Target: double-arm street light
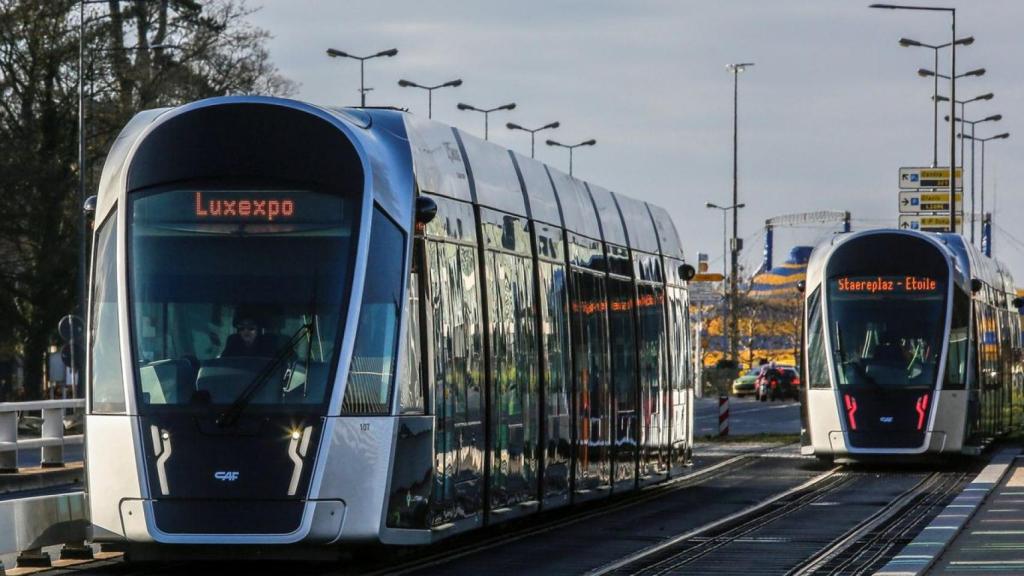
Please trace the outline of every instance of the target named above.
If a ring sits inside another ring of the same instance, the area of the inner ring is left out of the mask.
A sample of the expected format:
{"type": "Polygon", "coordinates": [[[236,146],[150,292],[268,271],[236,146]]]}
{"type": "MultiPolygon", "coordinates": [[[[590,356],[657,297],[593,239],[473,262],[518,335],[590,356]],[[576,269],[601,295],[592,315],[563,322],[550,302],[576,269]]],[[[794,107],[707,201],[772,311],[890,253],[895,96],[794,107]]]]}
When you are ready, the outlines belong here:
{"type": "Polygon", "coordinates": [[[530,133],[531,139],[531,158],[534,158],[535,142],[535,134],[540,131],[548,129],[555,129],[560,126],[560,122],[556,121],[540,127],[532,129],[521,126],[515,123],[510,122],[506,124],[506,127],[511,130],[521,130],[530,133]]]}
{"type": "MultiPolygon", "coordinates": [[[[980,213],[982,218],[985,218],[984,200],[985,152],[985,143],[988,141],[1008,138],[1011,135],[1007,132],[984,138],[978,138],[973,135],[961,134],[962,138],[972,139],[972,149],[975,141],[981,143],[981,175],[980,198],[980,213]]],[[[972,214],[972,222],[973,220],[973,212],[972,214]]]]}
{"type": "Polygon", "coordinates": [[[464,82],[460,79],[457,79],[433,86],[426,86],[404,79],[400,79],[397,84],[402,87],[411,87],[423,89],[428,92],[428,118],[432,118],[432,92],[437,89],[447,87],[459,87],[464,82]]]}
{"type": "Polygon", "coordinates": [[[392,57],[398,54],[398,49],[390,49],[366,56],[356,56],[330,47],[326,52],[328,56],[336,58],[339,57],[359,60],[360,64],[360,84],[361,108],[366,106],[365,96],[367,91],[365,87],[365,61],[371,59],[381,57],[392,57]]]}
{"type": "MultiPolygon", "coordinates": [[[[933,100],[933,160],[932,167],[937,167],[937,138],[938,98],[938,76],[934,75],[933,100]]],[[[903,47],[921,47],[933,50],[934,54],[934,67],[937,72],[938,69],[938,58],[939,50],[950,46],[955,43],[948,43],[937,45],[933,45],[906,38],[899,38],[899,44],[903,47]]],[[[956,40],[955,44],[963,46],[971,45],[974,41],[974,37],[967,37],[956,40]]]]}
{"type": "Polygon", "coordinates": [[[591,139],[571,145],[566,145],[550,139],[546,140],[546,145],[565,148],[569,150],[569,175],[572,176],[573,172],[573,152],[575,148],[583,146],[592,146],[596,145],[596,139],[591,139]]]}
{"type": "MultiPolygon", "coordinates": [[[[976,124],[991,121],[1000,121],[1002,118],[1001,114],[991,115],[976,121],[965,120],[963,114],[963,106],[962,109],[962,115],[954,120],[961,123],[961,132],[963,132],[963,125],[970,125],[970,135],[969,137],[972,141],[971,151],[972,155],[971,178],[971,232],[970,239],[972,243],[975,241],[975,228],[974,224],[975,204],[975,190],[974,186],[975,178],[975,149],[974,142],[975,128],[976,124]]],[[[964,145],[964,138],[961,138],[961,171],[962,169],[964,153],[963,147],[964,145]]],[[[944,117],[947,122],[950,120],[948,115],[944,117]]],[[[992,94],[988,94],[990,99],[992,94]]]]}
{"type": "Polygon", "coordinates": [[[727,235],[728,237],[727,215],[730,210],[734,211],[745,207],[745,203],[734,204],[730,206],[723,206],[710,202],[706,202],[705,207],[711,209],[717,209],[722,212],[723,222],[723,294],[727,293],[725,279],[728,278],[727,270],[728,262],[727,235]]]}
{"type": "Polygon", "coordinates": [[[510,103],[492,108],[488,109],[481,109],[465,103],[457,103],[457,109],[465,111],[476,111],[484,114],[485,122],[485,140],[489,140],[489,114],[493,112],[504,110],[512,110],[516,108],[516,103],[510,103]]]}
{"type": "MultiPolygon", "coordinates": [[[[956,8],[927,6],[915,6],[888,4],[871,4],[869,8],[874,8],[894,10],[908,10],[938,12],[948,12],[951,17],[951,27],[950,50],[951,54],[950,77],[950,115],[955,117],[956,83],[956,49],[957,45],[956,30],[956,8]]],[[[955,189],[956,145],[956,137],[955,124],[950,122],[950,142],[949,185],[949,231],[956,233],[955,189]]]]}
{"type": "MultiPolygon", "coordinates": [[[[730,294],[730,334],[729,338],[730,348],[730,357],[734,362],[738,360],[738,317],[731,311],[735,311],[738,294],[738,258],[740,247],[737,235],[738,225],[738,210],[733,210],[733,236],[731,249],[730,294]]],[[[734,75],[733,152],[733,192],[732,205],[737,207],[738,203],[738,76],[748,68],[755,65],[751,62],[727,64],[726,69],[734,75]]]]}

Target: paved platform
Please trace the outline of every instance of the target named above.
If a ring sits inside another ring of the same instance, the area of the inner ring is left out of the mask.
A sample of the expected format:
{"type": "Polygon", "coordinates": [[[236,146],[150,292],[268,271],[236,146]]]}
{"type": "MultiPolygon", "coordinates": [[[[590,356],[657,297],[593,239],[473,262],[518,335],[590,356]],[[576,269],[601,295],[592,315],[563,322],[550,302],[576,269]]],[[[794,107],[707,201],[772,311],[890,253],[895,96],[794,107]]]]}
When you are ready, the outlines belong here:
{"type": "Polygon", "coordinates": [[[1024,471],[1020,447],[1003,447],[992,456],[988,464],[961,493],[885,566],[875,576],[917,576],[925,574],[969,573],[978,574],[1024,574],[1024,471]]]}
{"type": "Polygon", "coordinates": [[[933,566],[929,574],[969,573],[974,574],[1024,574],[1024,456],[1018,455],[1013,461],[1008,472],[971,519],[933,566]]]}

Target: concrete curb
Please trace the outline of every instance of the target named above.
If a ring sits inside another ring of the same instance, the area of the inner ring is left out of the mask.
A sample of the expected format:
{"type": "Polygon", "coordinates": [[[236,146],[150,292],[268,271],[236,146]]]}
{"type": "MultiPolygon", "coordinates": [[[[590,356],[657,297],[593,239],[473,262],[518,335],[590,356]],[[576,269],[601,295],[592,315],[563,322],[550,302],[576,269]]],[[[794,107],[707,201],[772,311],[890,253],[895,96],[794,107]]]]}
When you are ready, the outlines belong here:
{"type": "Polygon", "coordinates": [[[70,463],[62,468],[45,468],[23,469],[17,473],[7,474],[0,474],[0,499],[12,497],[17,497],[17,493],[21,492],[47,489],[62,486],[76,486],[80,488],[84,481],[84,471],[82,463],[70,463]]]}
{"type": "Polygon", "coordinates": [[[879,571],[874,574],[877,576],[917,576],[925,574],[933,565],[963,529],[995,487],[999,485],[1020,452],[1020,448],[1007,448],[1000,451],[992,457],[989,463],[955,499],[937,516],[929,523],[913,541],[908,544],[879,571]]]}

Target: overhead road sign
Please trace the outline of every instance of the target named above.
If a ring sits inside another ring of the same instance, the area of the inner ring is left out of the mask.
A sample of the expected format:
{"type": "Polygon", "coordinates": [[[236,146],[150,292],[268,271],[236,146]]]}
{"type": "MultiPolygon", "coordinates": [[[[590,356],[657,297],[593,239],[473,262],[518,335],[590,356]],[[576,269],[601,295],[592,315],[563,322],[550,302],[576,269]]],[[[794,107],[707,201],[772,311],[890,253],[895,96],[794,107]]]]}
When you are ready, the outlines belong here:
{"type": "MultiPolygon", "coordinates": [[[[917,191],[900,191],[898,201],[899,212],[914,214],[924,212],[949,212],[949,191],[923,190],[917,191]]],[[[960,211],[962,207],[962,192],[956,192],[956,211],[960,211]]]]}
{"type": "MultiPolygon", "coordinates": [[[[948,214],[920,213],[922,214],[900,214],[898,228],[905,230],[909,230],[929,232],[947,232],[950,228],[950,219],[948,214]]],[[[962,217],[956,216],[957,227],[959,228],[962,223],[962,217]]]]}
{"type": "MultiPolygon", "coordinates": [[[[899,189],[938,188],[949,188],[949,168],[900,167],[899,172],[899,189]]],[[[962,170],[956,167],[956,188],[962,188],[962,170]]]]}

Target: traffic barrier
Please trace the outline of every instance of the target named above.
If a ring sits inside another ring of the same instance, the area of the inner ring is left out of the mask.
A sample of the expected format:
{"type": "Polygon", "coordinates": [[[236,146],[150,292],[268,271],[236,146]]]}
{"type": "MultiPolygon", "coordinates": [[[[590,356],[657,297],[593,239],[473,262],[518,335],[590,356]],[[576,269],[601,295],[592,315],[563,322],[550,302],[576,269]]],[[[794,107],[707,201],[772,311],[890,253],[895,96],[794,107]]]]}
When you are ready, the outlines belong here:
{"type": "Polygon", "coordinates": [[[719,437],[725,437],[729,435],[729,399],[727,395],[719,396],[719,437]]]}
{"type": "MultiPolygon", "coordinates": [[[[83,492],[78,491],[55,495],[40,496],[0,501],[0,554],[18,553],[17,567],[21,568],[50,566],[50,555],[42,548],[61,544],[70,545],[67,557],[84,556],[84,543],[87,537],[88,523],[83,492]]],[[[4,573],[0,564],[0,574],[4,573]]]]}
{"type": "Polygon", "coordinates": [[[70,444],[82,444],[84,438],[82,434],[64,436],[64,421],[66,409],[84,409],[85,403],[84,399],[73,399],[69,400],[52,400],[25,402],[10,402],[0,403],[0,473],[18,472],[18,450],[41,449],[41,467],[64,467],[64,446],[70,444]],[[42,421],[40,438],[18,438],[18,414],[31,411],[41,411],[42,421]]]}

